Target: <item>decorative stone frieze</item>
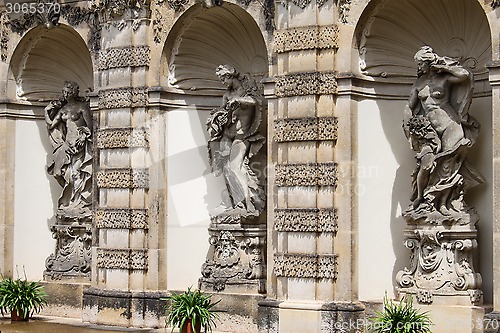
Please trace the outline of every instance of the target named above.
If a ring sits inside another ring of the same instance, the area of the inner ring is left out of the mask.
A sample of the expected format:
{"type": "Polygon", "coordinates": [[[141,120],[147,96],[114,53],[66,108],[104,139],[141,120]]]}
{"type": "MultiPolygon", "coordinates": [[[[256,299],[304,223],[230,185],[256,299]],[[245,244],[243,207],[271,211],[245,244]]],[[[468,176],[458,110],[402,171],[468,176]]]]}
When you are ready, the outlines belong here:
{"type": "Polygon", "coordinates": [[[6,62],[7,60],[8,49],[9,33],[7,26],[8,24],[8,16],[6,12],[4,11],[5,12],[0,12],[0,59],[2,62],[6,62]]]}
{"type": "Polygon", "coordinates": [[[179,12],[183,10],[185,6],[189,3],[189,0],[167,0],[167,2],[170,8],[174,10],[175,12],[179,12]]]}
{"type": "Polygon", "coordinates": [[[145,148],[149,147],[149,143],[148,130],[145,128],[108,128],[104,129],[99,129],[96,134],[96,142],[99,149],[128,148],[144,147],[145,148]]]}
{"type": "Polygon", "coordinates": [[[120,88],[104,90],[100,90],[98,93],[98,105],[99,109],[129,108],[132,107],[143,107],[147,106],[148,97],[147,88],[145,87],[139,87],[135,88],[120,88]]]}
{"type": "Polygon", "coordinates": [[[338,178],[338,169],[336,163],[303,163],[299,164],[276,164],[275,175],[276,186],[336,186],[338,178]]]}
{"type": "Polygon", "coordinates": [[[283,209],[275,209],[275,217],[274,226],[277,231],[282,232],[324,232],[335,233],[338,227],[337,222],[338,217],[336,213],[336,209],[301,208],[300,208],[287,208],[283,209]]]}
{"type": "Polygon", "coordinates": [[[325,254],[321,255],[315,254],[275,254],[274,259],[274,271],[277,277],[300,278],[333,279],[336,279],[337,275],[337,255],[329,255],[325,254]]]}
{"type": "Polygon", "coordinates": [[[297,73],[286,75],[276,77],[275,86],[275,93],[277,97],[283,97],[313,95],[333,94],[337,94],[337,89],[336,72],[310,72],[308,73],[297,73]]]}
{"type": "Polygon", "coordinates": [[[111,48],[100,51],[99,53],[98,70],[105,70],[114,68],[135,67],[146,67],[150,65],[150,46],[139,46],[135,47],[111,48]]]}
{"type": "MultiPolygon", "coordinates": [[[[339,14],[339,20],[343,23],[347,23],[348,14],[350,10],[352,0],[333,0],[334,4],[337,6],[337,10],[339,14]]],[[[304,9],[312,3],[312,0],[285,0],[280,2],[284,7],[288,9],[290,7],[290,3],[294,4],[302,9],[304,9]]],[[[316,5],[320,8],[329,0],[316,0],[316,5]]]]}
{"type": "Polygon", "coordinates": [[[140,270],[148,270],[148,254],[147,250],[143,249],[111,249],[97,248],[97,262],[96,264],[98,268],[113,269],[140,270]]]}
{"type": "Polygon", "coordinates": [[[478,304],[482,303],[481,275],[475,271],[474,254],[478,247],[477,238],[477,231],[467,230],[447,230],[443,227],[436,227],[431,229],[424,229],[408,230],[404,233],[406,237],[405,246],[411,250],[410,263],[405,269],[398,272],[395,278],[399,285],[399,291],[403,294],[413,294],[421,304],[432,304],[435,296],[445,296],[462,297],[470,300],[470,304],[478,304]]]}
{"type": "Polygon", "coordinates": [[[89,278],[91,270],[91,256],[92,234],[90,222],[82,225],[51,225],[51,231],[55,240],[56,238],[56,248],[55,252],[49,255],[45,262],[44,278],[48,280],[59,280],[63,278],[68,279],[89,278]]]}
{"type": "Polygon", "coordinates": [[[149,188],[149,174],[148,169],[144,168],[137,168],[133,169],[131,168],[129,169],[113,169],[101,170],[96,173],[97,187],[100,188],[127,188],[131,189],[140,188],[149,188]]]}
{"type": "Polygon", "coordinates": [[[275,121],[274,140],[278,142],[304,141],[327,140],[337,141],[337,127],[338,121],[336,117],[322,117],[320,118],[292,118],[282,119],[275,121]]]}
{"type": "Polygon", "coordinates": [[[94,214],[94,220],[97,228],[104,229],[148,229],[148,213],[147,209],[99,209],[94,214]]]}
{"type": "Polygon", "coordinates": [[[277,30],[274,35],[275,41],[275,52],[280,53],[297,50],[318,49],[331,49],[329,48],[338,49],[338,38],[339,28],[335,25],[331,26],[323,26],[301,27],[292,28],[281,30],[277,30]]]}

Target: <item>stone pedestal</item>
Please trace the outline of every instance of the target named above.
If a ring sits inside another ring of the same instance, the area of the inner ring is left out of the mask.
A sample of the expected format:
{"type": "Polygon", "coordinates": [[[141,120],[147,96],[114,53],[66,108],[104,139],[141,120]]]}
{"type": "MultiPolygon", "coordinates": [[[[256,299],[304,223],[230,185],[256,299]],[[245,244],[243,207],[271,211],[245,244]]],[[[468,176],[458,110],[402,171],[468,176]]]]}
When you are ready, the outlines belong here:
{"type": "Polygon", "coordinates": [[[240,217],[217,216],[213,218],[209,228],[210,246],[206,261],[202,268],[202,278],[198,281],[202,290],[228,293],[253,294],[265,293],[265,281],[266,267],[265,263],[266,253],[266,225],[258,223],[257,219],[248,220],[240,217]]]}
{"type": "Polygon", "coordinates": [[[418,303],[428,305],[432,304],[467,305],[477,305],[482,304],[482,282],[481,275],[475,271],[474,259],[477,248],[477,231],[472,227],[447,227],[442,226],[414,226],[405,231],[405,246],[411,250],[410,265],[396,275],[396,279],[399,285],[398,291],[402,295],[412,295],[418,303]]]}
{"type": "Polygon", "coordinates": [[[60,280],[62,279],[74,282],[89,282],[91,270],[91,251],[92,235],[91,226],[92,222],[89,220],[81,222],[74,222],[70,224],[58,218],[58,224],[52,225],[51,230],[53,236],[56,240],[56,250],[46,260],[45,264],[44,279],[47,281],[60,280]]]}

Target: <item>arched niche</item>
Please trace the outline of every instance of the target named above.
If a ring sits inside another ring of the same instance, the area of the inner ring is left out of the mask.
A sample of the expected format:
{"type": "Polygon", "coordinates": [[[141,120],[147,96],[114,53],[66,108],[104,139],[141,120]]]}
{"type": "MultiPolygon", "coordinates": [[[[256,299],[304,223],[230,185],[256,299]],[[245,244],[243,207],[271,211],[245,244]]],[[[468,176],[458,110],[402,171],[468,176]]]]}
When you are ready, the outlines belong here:
{"type": "Polygon", "coordinates": [[[359,254],[359,294],[361,300],[381,300],[386,290],[390,294],[396,286],[395,276],[397,272],[407,266],[409,253],[403,244],[406,223],[400,213],[408,207],[411,190],[411,174],[415,167],[414,154],[402,130],[403,112],[413,83],[416,78],[417,64],[414,60],[415,53],[421,46],[430,45],[439,55],[454,57],[473,72],[475,81],[474,92],[470,113],[482,126],[478,141],[470,150],[469,158],[486,179],[486,183],[467,192],[465,201],[479,211],[479,251],[481,258],[478,269],[483,278],[483,288],[485,304],[492,301],[492,203],[493,184],[492,173],[492,130],[491,126],[492,108],[491,88],[488,80],[489,72],[487,66],[491,61],[492,53],[491,31],[484,9],[477,0],[373,0],[364,10],[355,29],[355,44],[357,51],[353,58],[358,62],[353,97],[356,101],[356,120],[358,170],[359,254]],[[373,248],[377,248],[377,256],[384,259],[373,260],[373,248]]]}
{"type": "Polygon", "coordinates": [[[422,45],[429,45],[439,54],[456,58],[473,71],[476,80],[482,80],[487,79],[488,70],[486,66],[491,57],[491,35],[489,26],[482,7],[476,0],[412,0],[404,1],[383,0],[372,2],[360,19],[361,24],[357,28],[357,38],[361,73],[371,77],[396,78],[411,80],[416,76],[416,65],[413,59],[415,53],[422,45]]]}
{"type": "Polygon", "coordinates": [[[10,65],[16,84],[16,99],[33,102],[38,101],[44,101],[60,97],[64,81],[70,80],[79,84],[81,93],[93,90],[93,69],[91,56],[86,44],[79,34],[72,28],[62,24],[56,28],[49,30],[42,27],[34,28],[25,35],[14,52],[10,65]]]}
{"type": "Polygon", "coordinates": [[[172,29],[167,40],[164,51],[165,62],[169,65],[164,68],[163,77],[163,85],[176,90],[195,92],[199,94],[211,94],[222,95],[223,86],[217,79],[214,73],[217,66],[223,64],[230,64],[243,73],[249,73],[258,80],[267,76],[268,66],[266,45],[261,32],[258,26],[250,14],[235,4],[224,2],[223,6],[217,6],[210,8],[205,8],[200,5],[195,5],[185,12],[172,29]]]}
{"type": "MultiPolygon", "coordinates": [[[[226,64],[233,66],[241,73],[251,75],[257,82],[268,76],[267,48],[262,33],[252,15],[237,5],[225,2],[220,6],[205,8],[198,4],[193,6],[180,16],[169,33],[162,55],[161,90],[160,108],[166,111],[165,169],[168,185],[165,203],[168,217],[168,229],[166,242],[168,267],[167,273],[168,289],[184,289],[197,282],[201,275],[200,269],[206,260],[209,247],[208,227],[210,223],[210,212],[221,203],[221,196],[225,186],[223,177],[215,177],[211,172],[208,160],[207,143],[209,139],[206,123],[211,110],[221,105],[226,87],[220,82],[215,73],[217,66],[226,64]],[[187,267],[185,254],[175,250],[186,242],[187,237],[198,246],[189,253],[189,260],[192,264],[187,267]]],[[[266,114],[264,109],[261,126],[261,134],[266,134],[266,114]]],[[[265,157],[259,164],[260,168],[266,168],[265,157]]],[[[267,149],[262,147],[261,151],[264,156],[267,149]]],[[[261,172],[258,176],[264,177],[265,173],[261,172]]]]}

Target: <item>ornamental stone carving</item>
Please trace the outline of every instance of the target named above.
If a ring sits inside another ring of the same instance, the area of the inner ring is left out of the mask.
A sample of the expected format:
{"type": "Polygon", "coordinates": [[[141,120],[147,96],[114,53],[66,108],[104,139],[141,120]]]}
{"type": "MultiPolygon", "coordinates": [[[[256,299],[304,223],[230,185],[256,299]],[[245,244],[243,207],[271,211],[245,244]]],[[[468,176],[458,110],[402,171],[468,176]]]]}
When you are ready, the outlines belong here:
{"type": "Polygon", "coordinates": [[[98,70],[106,70],[114,68],[139,67],[148,67],[150,64],[150,46],[138,46],[136,47],[110,48],[99,52],[98,65],[98,70]]]}
{"type": "Polygon", "coordinates": [[[481,275],[474,270],[474,253],[477,249],[477,233],[469,231],[450,231],[441,227],[431,230],[416,229],[412,232],[407,230],[405,246],[411,250],[410,262],[408,266],[397,274],[396,279],[400,287],[400,292],[415,294],[419,302],[425,304],[431,304],[435,295],[441,296],[446,295],[456,297],[460,296],[470,300],[470,304],[480,304],[482,300],[482,282],[481,275]]]}
{"type": "MultiPolygon", "coordinates": [[[[341,23],[347,23],[348,13],[349,13],[352,0],[333,0],[334,4],[337,6],[337,10],[339,14],[339,19],[341,23]]],[[[289,9],[291,3],[297,6],[302,9],[304,9],[312,3],[312,0],[287,0],[280,2],[285,8],[289,9]]],[[[316,5],[320,8],[329,0],[316,0],[316,5]]]]}
{"type": "Polygon", "coordinates": [[[317,26],[313,27],[298,27],[275,31],[274,35],[275,39],[275,51],[279,53],[302,50],[313,49],[327,49],[331,48],[336,49],[338,48],[338,34],[339,30],[337,26],[317,26]]]}
{"type": "Polygon", "coordinates": [[[143,107],[147,106],[148,97],[147,88],[143,87],[139,87],[137,88],[122,88],[102,90],[98,91],[98,105],[99,109],[129,108],[134,107],[143,107]]]}
{"type": "Polygon", "coordinates": [[[96,182],[98,188],[130,188],[128,189],[142,188],[146,189],[149,188],[149,172],[147,168],[135,168],[133,169],[111,169],[101,170],[96,173],[96,182]]]}
{"type": "Polygon", "coordinates": [[[56,216],[56,224],[51,226],[51,230],[56,241],[56,250],[46,260],[45,278],[69,278],[73,279],[90,277],[90,257],[92,213],[92,178],[93,174],[92,165],[92,119],[88,100],[79,96],[79,87],[75,82],[65,81],[62,97],[58,100],[52,101],[45,107],[45,119],[50,141],[53,147],[52,159],[47,168],[47,172],[54,177],[62,188],[57,207],[56,216]]]}
{"type": "Polygon", "coordinates": [[[139,249],[115,249],[97,248],[97,262],[96,264],[98,268],[113,269],[136,270],[148,270],[148,254],[147,250],[139,249]]]}
{"type": "Polygon", "coordinates": [[[338,217],[335,209],[303,208],[286,208],[282,209],[275,209],[275,219],[274,226],[277,232],[315,232],[336,233],[338,228],[337,221],[338,217]]]}
{"type": "Polygon", "coordinates": [[[337,127],[338,121],[336,117],[322,117],[320,118],[291,118],[276,120],[275,122],[274,135],[274,140],[278,142],[305,141],[326,140],[337,141],[337,127]]]}
{"type": "Polygon", "coordinates": [[[336,72],[312,72],[310,73],[297,73],[281,76],[276,76],[275,87],[275,93],[277,97],[301,96],[312,95],[333,94],[337,94],[337,89],[336,72]]]}
{"type": "Polygon", "coordinates": [[[265,137],[259,133],[262,116],[263,101],[262,90],[252,78],[247,75],[243,75],[230,65],[220,65],[216,71],[216,75],[227,87],[223,97],[221,107],[213,109],[207,121],[207,127],[210,137],[208,144],[209,161],[215,176],[223,175],[227,190],[222,193],[222,203],[210,215],[215,216],[234,215],[244,217],[257,217],[263,212],[266,202],[265,198],[264,179],[258,176],[264,174],[260,169],[256,168],[252,162],[256,159],[265,142],[265,137]]]}
{"type": "Polygon", "coordinates": [[[295,164],[276,164],[275,175],[276,186],[336,186],[338,178],[338,169],[336,163],[299,163],[295,164]]]}
{"type": "Polygon", "coordinates": [[[210,247],[208,258],[202,267],[202,277],[199,282],[202,288],[219,292],[223,291],[249,293],[263,293],[265,290],[265,276],[266,272],[265,259],[265,241],[266,233],[265,229],[257,228],[244,229],[237,225],[228,225],[212,224],[209,230],[210,238],[210,247]]]}
{"type": "Polygon", "coordinates": [[[149,147],[149,139],[148,130],[145,128],[106,128],[102,129],[99,129],[96,134],[96,142],[97,148],[102,149],[125,148],[134,148],[141,147],[145,148],[149,147]]]}
{"type": "Polygon", "coordinates": [[[92,235],[91,224],[70,226],[69,225],[51,225],[51,231],[56,241],[56,251],[46,259],[45,264],[44,279],[49,280],[71,279],[75,280],[83,278],[90,279],[91,265],[91,255],[92,235]]]}
{"type": "Polygon", "coordinates": [[[412,175],[413,192],[410,199],[411,203],[403,214],[408,226],[405,232],[405,244],[411,251],[410,263],[406,268],[398,273],[396,277],[401,294],[414,294],[419,302],[426,304],[432,303],[435,297],[448,297],[451,303],[453,298],[457,299],[457,304],[464,304],[464,298],[471,304],[478,304],[482,302],[481,275],[475,271],[474,259],[477,248],[477,232],[475,226],[479,219],[476,211],[465,203],[464,197],[466,190],[485,181],[467,159],[468,152],[475,142],[481,126],[468,112],[472,97],[474,80],[471,72],[454,59],[437,55],[429,46],[424,46],[416,53],[414,58],[418,63],[418,76],[411,90],[403,124],[403,128],[412,148],[415,152],[416,168],[412,175]]]}
{"type": "Polygon", "coordinates": [[[94,217],[95,222],[97,228],[102,229],[139,229],[148,230],[148,213],[147,209],[102,209],[96,211],[94,217]]]}
{"type": "Polygon", "coordinates": [[[337,255],[299,254],[275,254],[274,259],[274,271],[277,277],[300,278],[329,279],[335,280],[337,277],[337,255]]]}

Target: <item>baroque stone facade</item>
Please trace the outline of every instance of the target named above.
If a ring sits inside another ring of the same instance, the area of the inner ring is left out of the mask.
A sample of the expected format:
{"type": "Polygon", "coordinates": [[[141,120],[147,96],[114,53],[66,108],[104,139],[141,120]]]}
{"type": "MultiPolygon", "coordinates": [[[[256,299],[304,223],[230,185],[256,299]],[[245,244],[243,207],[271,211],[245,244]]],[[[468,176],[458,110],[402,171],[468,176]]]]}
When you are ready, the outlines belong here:
{"type": "Polygon", "coordinates": [[[346,328],[346,332],[362,332],[357,325],[384,296],[399,298],[409,295],[436,318],[435,333],[479,333],[482,329],[466,324],[484,320],[483,303],[492,304],[494,311],[487,316],[488,324],[500,320],[500,292],[497,248],[498,212],[498,149],[500,64],[496,47],[500,30],[499,1],[473,0],[264,0],[147,0],[119,1],[83,0],[21,14],[7,0],[0,10],[0,73],[3,83],[0,117],[0,273],[7,276],[23,265],[32,279],[44,278],[50,290],[78,285],[81,294],[71,304],[87,323],[155,328],[164,325],[161,297],[194,285],[222,300],[220,331],[278,333],[324,333],[346,328]],[[450,330],[446,313],[455,313],[453,321],[463,323],[450,330]],[[81,96],[70,92],[77,85],[81,96]],[[30,251],[34,242],[41,251],[30,251]]]}

